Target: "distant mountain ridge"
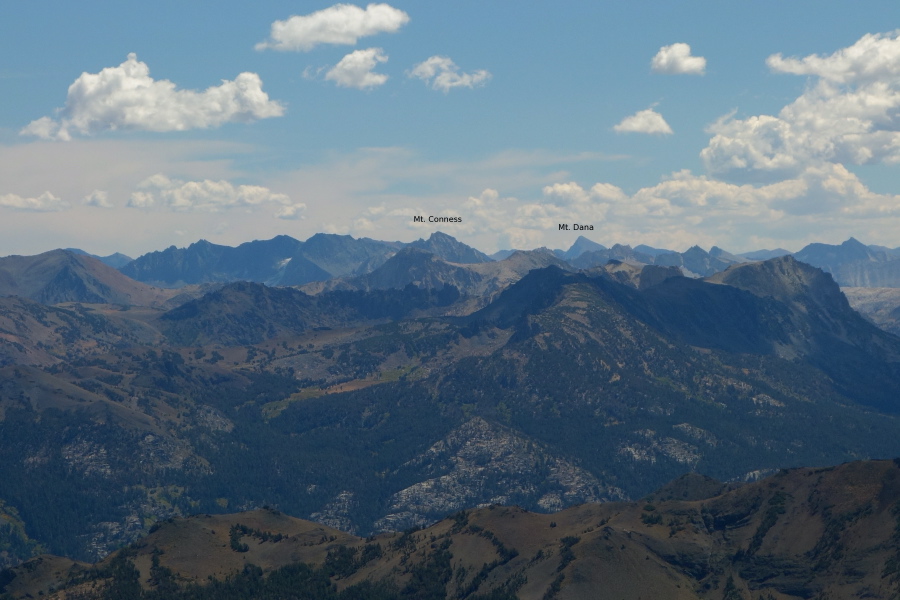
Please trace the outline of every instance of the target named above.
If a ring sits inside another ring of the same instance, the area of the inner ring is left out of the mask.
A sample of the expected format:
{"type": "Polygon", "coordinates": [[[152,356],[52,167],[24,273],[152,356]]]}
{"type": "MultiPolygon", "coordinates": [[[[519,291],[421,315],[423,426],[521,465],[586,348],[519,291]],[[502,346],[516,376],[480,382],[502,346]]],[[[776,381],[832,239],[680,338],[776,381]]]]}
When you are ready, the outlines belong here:
{"type": "Polygon", "coordinates": [[[85,254],[78,254],[64,250],[54,250],[35,256],[12,256],[0,258],[0,296],[22,296],[44,304],[57,304],[67,302],[100,303],[149,306],[161,304],[176,294],[131,279],[97,259],[85,254]]]}
{"type": "MultiPolygon", "coordinates": [[[[364,275],[375,270],[406,245],[398,242],[385,242],[362,238],[356,239],[351,236],[319,233],[302,242],[285,235],[268,240],[248,242],[236,247],[221,246],[202,240],[185,248],[171,247],[163,251],[143,255],[122,268],[123,273],[137,280],[175,286],[193,283],[244,281],[286,286],[298,285],[340,277],[364,275]]],[[[430,253],[447,261],[470,264],[491,261],[488,256],[438,231],[427,240],[419,240],[408,245],[430,253]]]]}
{"type": "MultiPolygon", "coordinates": [[[[397,252],[406,247],[423,250],[448,263],[472,265],[504,260],[514,254],[516,250],[504,250],[489,256],[442,232],[435,232],[427,239],[420,239],[410,243],[388,242],[330,234],[317,234],[303,242],[282,234],[272,239],[248,242],[235,247],[223,246],[201,240],[184,248],[171,247],[166,250],[148,253],[133,260],[118,254],[101,258],[135,280],[168,287],[211,282],[250,281],[272,285],[294,286],[340,278],[361,276],[375,271],[397,252]]],[[[553,250],[552,255],[576,268],[585,269],[603,265],[612,259],[640,265],[676,266],[687,276],[705,277],[748,261],[757,261],[792,254],[785,249],[765,250],[735,254],[716,246],[707,251],[696,245],[681,253],[640,244],[635,247],[618,243],[607,247],[580,235],[567,250],[553,250]]],[[[800,260],[831,273],[840,285],[854,287],[900,287],[900,250],[877,246],[866,246],[852,238],[838,246],[816,243],[807,246],[795,255],[800,260]]]]}
{"type": "Polygon", "coordinates": [[[794,255],[797,259],[817,267],[831,274],[840,285],[848,287],[900,287],[900,257],[895,250],[873,248],[865,245],[852,237],[838,246],[818,243],[809,244],[794,255]]]}
{"type": "MultiPolygon", "coordinates": [[[[172,247],[131,260],[119,254],[96,258],[79,250],[57,252],[123,265],[118,269],[125,277],[101,269],[59,260],[48,261],[45,256],[0,258],[0,295],[21,295],[48,304],[76,301],[80,302],[171,307],[198,296],[210,287],[240,280],[275,286],[296,286],[313,295],[324,290],[371,290],[404,289],[408,284],[427,289],[455,288],[460,294],[471,298],[466,307],[456,307],[460,314],[484,306],[496,294],[532,269],[555,265],[564,269],[601,269],[621,281],[646,286],[657,276],[671,277],[670,268],[690,277],[708,277],[738,265],[792,254],[784,249],[765,250],[736,255],[714,245],[708,252],[696,245],[681,253],[652,247],[615,244],[609,249],[580,235],[568,250],[503,251],[490,257],[440,231],[408,244],[329,234],[315,234],[304,243],[285,235],[229,247],[201,240],[185,248],[172,247]],[[46,265],[20,273],[11,264],[46,265]],[[19,274],[3,276],[4,267],[19,274]],[[641,276],[641,269],[648,266],[655,267],[641,276]]],[[[900,288],[900,249],[864,245],[853,237],[840,245],[811,244],[793,256],[831,274],[840,285],[857,289],[900,288]]],[[[887,330],[895,331],[900,302],[892,294],[882,293],[877,303],[862,300],[868,293],[853,292],[854,307],[887,330]]]]}
{"type": "Polygon", "coordinates": [[[65,250],[78,254],[82,254],[90,256],[99,260],[105,264],[114,268],[120,269],[133,260],[131,257],[118,252],[112,254],[107,256],[100,256],[88,253],[83,250],[75,248],[66,248],[65,250]]]}

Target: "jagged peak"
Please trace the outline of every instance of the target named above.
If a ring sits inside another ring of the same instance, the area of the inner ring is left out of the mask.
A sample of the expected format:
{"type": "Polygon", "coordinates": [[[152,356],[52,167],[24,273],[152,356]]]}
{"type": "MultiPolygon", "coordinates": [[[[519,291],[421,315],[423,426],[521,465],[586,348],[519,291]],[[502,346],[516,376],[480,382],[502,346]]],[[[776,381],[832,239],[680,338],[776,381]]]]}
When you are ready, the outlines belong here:
{"type": "Polygon", "coordinates": [[[429,236],[429,241],[434,240],[445,240],[455,242],[459,241],[454,237],[441,231],[435,231],[429,236]]]}
{"type": "Polygon", "coordinates": [[[441,231],[437,231],[432,233],[428,240],[419,239],[411,243],[408,247],[417,247],[435,254],[446,261],[464,264],[471,264],[491,262],[491,258],[478,250],[441,231]]]}

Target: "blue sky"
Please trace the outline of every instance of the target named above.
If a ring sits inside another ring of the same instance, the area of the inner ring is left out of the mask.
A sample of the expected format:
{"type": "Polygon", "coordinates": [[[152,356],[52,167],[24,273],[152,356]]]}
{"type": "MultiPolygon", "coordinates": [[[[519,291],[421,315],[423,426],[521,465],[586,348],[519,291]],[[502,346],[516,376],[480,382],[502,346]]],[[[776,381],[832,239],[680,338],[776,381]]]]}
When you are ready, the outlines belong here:
{"type": "Polygon", "coordinates": [[[588,237],[603,244],[640,243],[682,250],[694,244],[740,251],[781,246],[795,251],[810,241],[837,243],[852,235],[866,242],[900,247],[900,5],[894,2],[680,2],[440,3],[404,2],[346,5],[306,2],[35,2],[6,9],[0,33],[0,255],[29,254],[72,245],[100,255],[118,251],[133,255],[203,239],[230,245],[287,233],[301,240],[322,231],[409,242],[439,229],[488,252],[503,248],[568,247],[579,233],[558,231],[558,223],[592,224],[588,237]],[[413,215],[460,216],[463,223],[436,225],[413,223],[413,215]]]}

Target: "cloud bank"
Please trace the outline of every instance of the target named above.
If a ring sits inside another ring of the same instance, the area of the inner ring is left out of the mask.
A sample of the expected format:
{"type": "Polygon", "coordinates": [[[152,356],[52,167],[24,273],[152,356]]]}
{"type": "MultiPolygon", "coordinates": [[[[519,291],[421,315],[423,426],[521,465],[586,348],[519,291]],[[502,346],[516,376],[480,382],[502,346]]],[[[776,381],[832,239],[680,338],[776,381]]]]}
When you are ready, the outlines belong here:
{"type": "Polygon", "coordinates": [[[14,194],[0,195],[0,207],[25,212],[57,212],[69,209],[70,204],[46,190],[44,193],[37,197],[24,197],[14,194]]]}
{"type": "Polygon", "coordinates": [[[256,45],[257,50],[271,49],[283,51],[309,51],[319,44],[348,45],[355,44],[359,38],[382,33],[395,33],[410,20],[408,14],[387,4],[377,4],[371,3],[365,9],[349,4],[340,4],[303,16],[293,16],[283,21],[276,21],[272,24],[269,39],[256,45]]]}
{"type": "Polygon", "coordinates": [[[226,180],[183,181],[170,178],[162,174],[156,174],[138,184],[138,190],[131,194],[126,206],[134,208],[149,209],[160,208],[177,212],[218,212],[226,209],[255,207],[267,203],[274,203],[280,205],[275,214],[279,218],[295,219],[301,218],[305,205],[301,203],[293,203],[287,195],[271,192],[267,187],[246,185],[235,186],[226,180]]]}
{"type": "Polygon", "coordinates": [[[60,110],[60,118],[43,117],[30,123],[19,133],[46,139],[71,140],[73,135],[90,135],[113,130],[137,130],[163,132],[211,128],[230,122],[245,122],[280,116],[284,113],[284,107],[279,103],[271,100],[262,89],[262,81],[256,73],[243,72],[231,81],[223,80],[221,84],[202,91],[178,90],[175,84],[167,80],[155,80],[149,76],[149,67],[132,53],[119,66],[106,68],[97,73],[82,73],[69,88],[65,107],[60,110]]]}

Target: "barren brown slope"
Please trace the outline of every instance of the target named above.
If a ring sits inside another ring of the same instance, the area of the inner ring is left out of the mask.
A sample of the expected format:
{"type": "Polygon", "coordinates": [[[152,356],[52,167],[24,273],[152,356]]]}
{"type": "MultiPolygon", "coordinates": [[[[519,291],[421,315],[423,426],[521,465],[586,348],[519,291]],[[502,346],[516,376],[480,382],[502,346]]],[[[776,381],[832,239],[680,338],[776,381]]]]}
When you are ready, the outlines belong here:
{"type": "MultiPolygon", "coordinates": [[[[553,515],[532,514],[518,508],[493,506],[462,512],[427,529],[360,539],[267,510],[170,522],[128,551],[145,587],[152,587],[148,574],[154,552],[161,564],[181,574],[182,583],[236,572],[251,561],[269,571],[294,561],[325,565],[339,591],[365,581],[392,580],[405,597],[416,597],[416,586],[440,587],[445,598],[495,597],[525,600],[636,599],[640,598],[705,599],[895,598],[900,584],[900,469],[896,461],[866,461],[819,469],[794,469],[708,499],[689,501],[648,498],[639,503],[584,504],[553,515]]],[[[33,561],[5,574],[6,591],[17,599],[42,588],[40,578],[50,579],[33,561]]],[[[82,583],[83,598],[99,597],[82,583]]]]}

